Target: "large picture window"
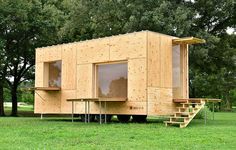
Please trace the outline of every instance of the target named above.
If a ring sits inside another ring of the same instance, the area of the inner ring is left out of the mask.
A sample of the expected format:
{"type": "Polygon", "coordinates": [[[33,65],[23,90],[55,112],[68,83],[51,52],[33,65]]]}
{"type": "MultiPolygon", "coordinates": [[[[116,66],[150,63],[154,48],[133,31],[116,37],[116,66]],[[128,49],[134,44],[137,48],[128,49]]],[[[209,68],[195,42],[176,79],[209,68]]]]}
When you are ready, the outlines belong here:
{"type": "Polygon", "coordinates": [[[49,62],[49,78],[48,83],[49,87],[61,87],[61,61],[55,61],[53,62],[49,62]]]}
{"type": "Polygon", "coordinates": [[[128,69],[127,62],[122,62],[124,63],[103,64],[101,64],[97,65],[97,95],[98,97],[109,98],[126,98],[127,96],[127,85],[128,73],[128,69]]]}

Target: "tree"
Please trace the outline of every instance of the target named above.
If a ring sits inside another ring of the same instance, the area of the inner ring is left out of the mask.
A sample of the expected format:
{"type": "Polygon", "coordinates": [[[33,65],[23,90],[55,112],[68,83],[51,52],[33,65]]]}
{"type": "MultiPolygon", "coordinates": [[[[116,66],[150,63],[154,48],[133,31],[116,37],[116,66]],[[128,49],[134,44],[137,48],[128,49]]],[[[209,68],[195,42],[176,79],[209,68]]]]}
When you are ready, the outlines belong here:
{"type": "Polygon", "coordinates": [[[236,76],[235,72],[236,62],[235,58],[236,56],[235,35],[228,35],[226,32],[227,28],[235,28],[236,24],[236,16],[235,12],[236,8],[235,2],[232,0],[220,1],[219,0],[209,1],[195,0],[194,2],[190,2],[189,5],[196,13],[191,29],[191,34],[206,39],[207,43],[203,45],[197,46],[190,48],[190,97],[202,97],[221,98],[226,106],[226,109],[229,110],[232,108],[232,99],[229,98],[230,91],[235,90],[236,80],[236,76]]]}
{"type": "Polygon", "coordinates": [[[179,36],[188,35],[191,26],[192,18],[192,14],[189,8],[185,6],[183,1],[170,1],[162,0],[158,1],[154,0],[146,1],[119,0],[102,0],[98,1],[94,0],[89,1],[83,0],[78,1],[74,1],[71,7],[68,19],[65,24],[61,33],[64,37],[65,41],[83,40],[107,36],[136,31],[145,30],[150,30],[168,34],[173,35],[179,36]]]}
{"type": "Polygon", "coordinates": [[[6,68],[4,63],[5,59],[4,56],[4,52],[3,45],[4,45],[2,40],[0,38],[0,116],[5,116],[4,109],[4,100],[3,91],[5,78],[4,74],[5,75],[6,68]]]}
{"type": "Polygon", "coordinates": [[[60,28],[61,22],[63,20],[61,11],[57,9],[56,5],[54,5],[53,1],[35,0],[2,0],[0,4],[0,21],[1,19],[0,28],[0,36],[5,42],[4,44],[5,56],[8,61],[7,66],[7,72],[5,78],[11,90],[12,102],[12,111],[11,115],[16,117],[17,113],[17,89],[19,85],[26,80],[33,78],[34,55],[34,51],[35,47],[54,44],[58,42],[57,30],[60,28]]]}
{"type": "Polygon", "coordinates": [[[217,0],[206,1],[204,0],[195,0],[194,2],[190,2],[187,4],[191,4],[188,6],[191,7],[196,13],[195,19],[194,20],[194,24],[192,24],[193,30],[192,28],[193,33],[198,33],[199,31],[203,31],[203,30],[213,35],[218,35],[222,33],[225,33],[228,27],[235,28],[236,26],[236,13],[235,15],[236,9],[236,5],[235,0],[223,0],[225,1],[217,0]]]}

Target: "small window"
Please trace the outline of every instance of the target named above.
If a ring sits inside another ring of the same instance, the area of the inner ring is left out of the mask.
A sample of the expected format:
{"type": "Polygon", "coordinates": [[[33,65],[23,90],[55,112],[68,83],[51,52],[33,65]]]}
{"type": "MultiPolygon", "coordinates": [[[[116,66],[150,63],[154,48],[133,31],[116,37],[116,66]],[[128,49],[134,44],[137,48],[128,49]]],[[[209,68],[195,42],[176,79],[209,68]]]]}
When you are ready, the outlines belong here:
{"type": "Polygon", "coordinates": [[[53,62],[49,62],[49,78],[48,83],[49,87],[61,87],[61,61],[55,61],[53,62]]]}
{"type": "Polygon", "coordinates": [[[126,98],[127,96],[127,88],[128,70],[127,64],[126,62],[124,63],[105,64],[101,64],[97,65],[97,95],[98,97],[107,98],[126,98]]]}

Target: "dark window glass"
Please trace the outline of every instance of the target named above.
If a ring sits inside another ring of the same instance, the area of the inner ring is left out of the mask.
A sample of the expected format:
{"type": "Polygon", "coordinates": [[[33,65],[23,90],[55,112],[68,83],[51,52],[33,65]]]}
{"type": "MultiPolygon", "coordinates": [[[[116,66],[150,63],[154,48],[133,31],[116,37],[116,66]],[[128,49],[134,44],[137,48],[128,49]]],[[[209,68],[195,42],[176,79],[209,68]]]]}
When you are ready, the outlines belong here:
{"type": "Polygon", "coordinates": [[[127,97],[127,84],[128,72],[127,63],[117,63],[115,64],[105,64],[97,65],[97,89],[98,97],[113,98],[122,98],[127,97]]]}
{"type": "Polygon", "coordinates": [[[53,62],[50,62],[49,65],[49,87],[61,87],[61,61],[57,61],[53,62]]]}

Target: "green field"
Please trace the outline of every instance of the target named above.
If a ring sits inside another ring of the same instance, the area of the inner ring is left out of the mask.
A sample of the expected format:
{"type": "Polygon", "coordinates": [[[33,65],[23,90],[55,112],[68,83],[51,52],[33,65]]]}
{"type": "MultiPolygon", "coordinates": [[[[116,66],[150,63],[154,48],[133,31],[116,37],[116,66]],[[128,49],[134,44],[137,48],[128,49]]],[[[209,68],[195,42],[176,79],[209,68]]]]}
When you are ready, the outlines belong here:
{"type": "Polygon", "coordinates": [[[124,124],[118,123],[115,119],[112,123],[99,125],[98,123],[93,123],[87,124],[80,122],[71,122],[70,118],[47,117],[42,120],[38,117],[0,117],[0,149],[47,149],[51,150],[66,149],[122,149],[171,149],[236,149],[236,113],[215,113],[215,121],[211,120],[208,120],[207,125],[204,125],[204,120],[195,119],[187,128],[182,129],[175,127],[165,127],[161,120],[151,118],[148,123],[139,124],[137,123],[132,123],[124,124]]]}

